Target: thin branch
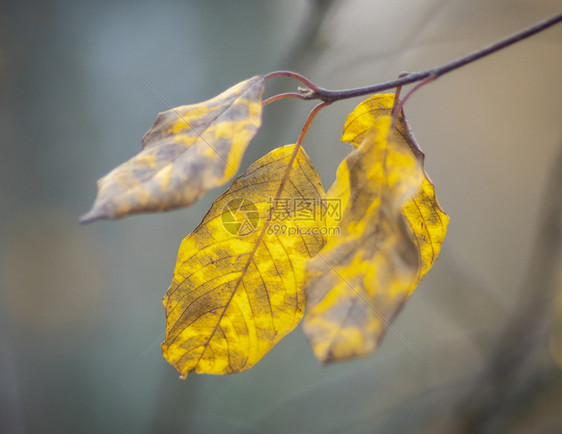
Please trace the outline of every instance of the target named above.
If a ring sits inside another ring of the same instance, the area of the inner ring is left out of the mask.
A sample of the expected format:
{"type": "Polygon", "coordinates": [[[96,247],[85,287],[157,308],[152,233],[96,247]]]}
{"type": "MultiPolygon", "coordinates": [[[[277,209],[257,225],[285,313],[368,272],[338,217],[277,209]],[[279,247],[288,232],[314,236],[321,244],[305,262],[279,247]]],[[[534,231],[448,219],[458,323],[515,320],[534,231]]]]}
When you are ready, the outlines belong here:
{"type": "Polygon", "coordinates": [[[344,90],[327,90],[316,85],[301,75],[287,71],[280,71],[271,73],[265,76],[266,79],[282,76],[292,77],[300,81],[304,84],[309,87],[308,92],[303,92],[303,99],[312,100],[321,100],[329,103],[340,100],[348,99],[371,94],[422,81],[429,78],[436,79],[441,76],[482,58],[538,33],[562,21],[562,12],[556,15],[527,28],[491,45],[444,65],[439,66],[432,69],[420,72],[412,73],[394,80],[366,87],[344,90]]]}

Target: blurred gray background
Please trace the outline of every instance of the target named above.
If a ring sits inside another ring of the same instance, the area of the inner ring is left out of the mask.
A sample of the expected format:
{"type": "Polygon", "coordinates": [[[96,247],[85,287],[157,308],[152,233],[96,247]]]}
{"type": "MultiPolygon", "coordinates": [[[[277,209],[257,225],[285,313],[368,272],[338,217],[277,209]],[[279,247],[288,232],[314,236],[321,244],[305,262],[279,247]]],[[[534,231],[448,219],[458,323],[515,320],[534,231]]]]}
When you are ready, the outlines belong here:
{"type": "MultiPolygon", "coordinates": [[[[426,69],[459,57],[562,10],[561,0],[410,0],[270,1],[234,0],[137,2],[129,1],[2,1],[0,7],[0,433],[123,432],[255,433],[482,432],[552,432],[562,430],[562,377],[547,348],[552,331],[554,294],[562,279],[561,110],[562,86],[561,25],[444,77],[420,90],[406,105],[406,114],[426,157],[426,168],[435,184],[440,202],[452,219],[441,256],[394,323],[394,329],[424,357],[420,359],[391,329],[381,347],[368,358],[325,367],[317,363],[299,328],[249,371],[225,377],[192,375],[184,382],[160,355],[165,321],[161,299],[169,285],[180,240],[195,228],[220,190],[214,190],[190,209],[81,226],[76,222],[94,200],[96,179],[140,151],[140,140],[161,110],[208,99],[242,79],[280,69],[295,69],[327,89],[363,86],[395,78],[399,72],[426,69]]],[[[304,144],[327,189],[350,146],[338,142],[345,117],[360,100],[341,102],[320,112],[304,144]]],[[[264,109],[264,126],[249,148],[242,168],[279,145],[293,143],[311,103],[286,99],[264,109]]],[[[295,90],[297,84],[287,79],[269,82],[267,93],[295,90]]]]}

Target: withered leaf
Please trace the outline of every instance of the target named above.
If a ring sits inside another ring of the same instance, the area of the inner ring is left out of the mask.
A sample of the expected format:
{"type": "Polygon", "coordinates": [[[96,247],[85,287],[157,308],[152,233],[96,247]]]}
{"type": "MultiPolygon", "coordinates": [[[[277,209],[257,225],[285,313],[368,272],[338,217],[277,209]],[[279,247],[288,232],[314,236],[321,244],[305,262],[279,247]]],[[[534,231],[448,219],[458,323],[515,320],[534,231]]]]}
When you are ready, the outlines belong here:
{"type": "MultiPolygon", "coordinates": [[[[340,165],[335,182],[327,194],[328,200],[339,198],[342,202],[343,216],[337,226],[340,231],[328,237],[327,244],[317,256],[306,263],[306,279],[307,311],[303,325],[304,331],[318,359],[327,362],[366,355],[376,347],[393,318],[435,260],[444,237],[448,218],[440,209],[434,195],[433,187],[423,172],[423,156],[409,132],[406,122],[401,116],[394,126],[389,115],[393,102],[393,95],[377,95],[361,103],[348,118],[342,139],[351,142],[356,148],[340,165]]],[[[328,227],[337,223],[328,219],[328,227]]]]}
{"type": "Polygon", "coordinates": [[[230,88],[216,97],[202,103],[178,107],[159,114],[154,125],[145,135],[142,141],[143,148],[141,152],[109,173],[98,181],[98,193],[91,210],[80,219],[84,223],[100,219],[116,219],[135,213],[168,210],[191,205],[210,189],[223,185],[235,174],[238,169],[246,147],[260,127],[262,110],[261,101],[264,85],[263,76],[255,76],[230,88]]]}
{"type": "Polygon", "coordinates": [[[305,301],[303,287],[305,260],[318,252],[325,242],[322,232],[324,221],[321,215],[299,220],[296,205],[305,201],[312,205],[321,205],[325,196],[320,180],[305,152],[299,150],[288,179],[280,195],[276,196],[295,146],[289,145],[274,150],[250,166],[246,172],[235,180],[230,188],[216,200],[202,222],[181,244],[172,283],[164,299],[167,319],[166,336],[162,348],[164,356],[185,378],[189,372],[225,374],[247,370],[259,361],[272,347],[297,326],[303,314],[305,301]],[[275,201],[278,205],[269,213],[275,201]]]}

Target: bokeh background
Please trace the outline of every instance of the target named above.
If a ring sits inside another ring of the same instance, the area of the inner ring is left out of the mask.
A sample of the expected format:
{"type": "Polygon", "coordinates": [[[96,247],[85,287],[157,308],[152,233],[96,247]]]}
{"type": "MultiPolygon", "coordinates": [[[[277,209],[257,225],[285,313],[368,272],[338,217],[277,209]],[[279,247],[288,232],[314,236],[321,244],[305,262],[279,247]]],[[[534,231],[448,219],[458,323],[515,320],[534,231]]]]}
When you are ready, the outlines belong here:
{"type": "MultiPolygon", "coordinates": [[[[551,354],[555,291],[562,275],[561,112],[562,86],[561,25],[444,77],[420,90],[406,105],[406,115],[426,156],[426,168],[435,184],[440,202],[452,219],[441,256],[394,323],[395,330],[424,357],[420,359],[393,330],[373,356],[327,367],[317,363],[299,328],[249,371],[225,377],[192,375],[184,382],[160,355],[165,321],[161,300],[170,282],[179,243],[198,224],[220,189],[214,190],[193,207],[159,215],[134,216],[120,221],[78,226],[78,217],[93,203],[96,180],[140,150],[140,139],[161,110],[207,99],[242,79],[280,69],[295,69],[326,88],[358,87],[395,78],[399,72],[421,70],[447,62],[561,11],[561,0],[339,0],[295,0],[125,1],[3,0],[0,11],[0,433],[188,432],[192,433],[553,432],[562,430],[562,378],[551,354]]],[[[336,166],[350,149],[338,141],[345,117],[359,101],[345,101],[322,110],[304,143],[327,188],[334,179],[336,166]]],[[[286,99],[266,108],[262,129],[249,148],[242,168],[277,146],[294,142],[310,103],[286,99]]],[[[278,78],[267,93],[295,90],[297,83],[278,78]]]]}

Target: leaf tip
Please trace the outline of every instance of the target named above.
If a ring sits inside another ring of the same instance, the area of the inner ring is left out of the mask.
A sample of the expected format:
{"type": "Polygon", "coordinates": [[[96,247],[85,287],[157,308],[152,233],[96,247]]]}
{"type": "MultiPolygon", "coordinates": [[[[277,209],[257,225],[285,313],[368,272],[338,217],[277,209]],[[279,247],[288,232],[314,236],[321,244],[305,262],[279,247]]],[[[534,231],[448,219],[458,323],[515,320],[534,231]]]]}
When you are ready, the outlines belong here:
{"type": "Polygon", "coordinates": [[[79,222],[81,224],[88,224],[101,219],[108,218],[108,216],[101,210],[98,208],[94,207],[91,209],[86,213],[81,216],[80,215],[79,222]]]}

